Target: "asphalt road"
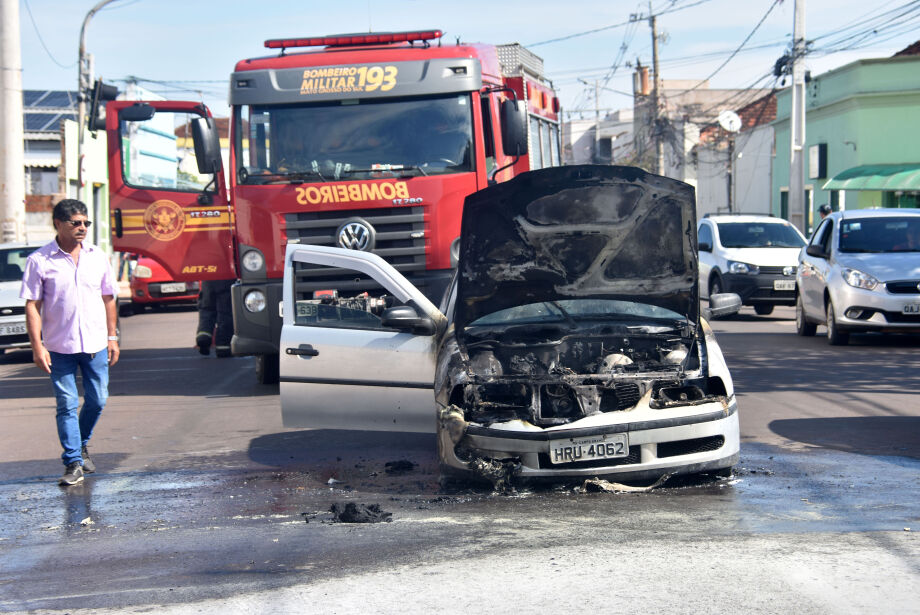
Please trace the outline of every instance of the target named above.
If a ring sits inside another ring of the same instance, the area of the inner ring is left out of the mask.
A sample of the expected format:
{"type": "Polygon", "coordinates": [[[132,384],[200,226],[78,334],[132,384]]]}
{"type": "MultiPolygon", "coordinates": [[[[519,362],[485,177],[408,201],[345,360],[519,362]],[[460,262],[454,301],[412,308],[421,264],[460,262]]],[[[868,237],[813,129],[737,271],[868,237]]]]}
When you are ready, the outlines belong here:
{"type": "Polygon", "coordinates": [[[434,436],[290,430],[282,428],[277,388],[256,385],[251,360],[202,357],[192,348],[195,312],[171,311],[123,318],[123,358],[112,371],[111,398],[90,446],[99,470],[82,485],[64,490],[55,484],[61,471],[49,381],[31,363],[31,353],[6,353],[0,365],[0,612],[320,612],[324,613],[543,612],[559,609],[626,609],[642,612],[848,613],[874,611],[920,614],[920,403],[920,339],[855,336],[850,347],[828,347],[823,337],[798,338],[788,308],[764,319],[745,309],[738,318],[713,323],[735,380],[741,414],[742,458],[732,479],[686,481],[646,493],[586,494],[569,485],[502,496],[475,489],[444,491],[438,486],[434,436]],[[389,524],[335,523],[329,507],[350,502],[392,514],[389,524]],[[414,463],[407,472],[387,473],[387,461],[414,463]]]}

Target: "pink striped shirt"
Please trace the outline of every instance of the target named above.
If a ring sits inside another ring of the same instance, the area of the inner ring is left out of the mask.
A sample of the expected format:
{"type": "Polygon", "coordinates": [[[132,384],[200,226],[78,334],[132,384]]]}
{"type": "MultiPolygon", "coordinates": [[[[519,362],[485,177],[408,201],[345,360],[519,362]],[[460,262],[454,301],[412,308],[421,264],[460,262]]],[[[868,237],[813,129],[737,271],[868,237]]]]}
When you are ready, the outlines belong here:
{"type": "Polygon", "coordinates": [[[42,300],[42,332],[43,342],[47,350],[64,354],[94,353],[106,348],[108,333],[103,295],[117,295],[114,274],[106,252],[84,240],[77,263],[60,248],[55,239],[28,256],[19,297],[28,300],[42,300]]]}

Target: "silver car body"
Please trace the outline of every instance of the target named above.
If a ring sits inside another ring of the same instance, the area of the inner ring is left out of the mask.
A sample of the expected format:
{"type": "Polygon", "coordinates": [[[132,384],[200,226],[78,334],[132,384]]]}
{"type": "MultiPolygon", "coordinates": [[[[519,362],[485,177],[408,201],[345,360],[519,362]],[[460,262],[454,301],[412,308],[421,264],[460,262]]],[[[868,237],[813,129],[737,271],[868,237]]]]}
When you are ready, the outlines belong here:
{"type": "MultiPolygon", "coordinates": [[[[282,413],[285,426],[374,431],[438,432],[441,462],[458,469],[468,469],[468,462],[456,457],[450,426],[443,421],[449,407],[435,402],[433,391],[437,369],[447,369],[436,364],[441,344],[456,344],[445,315],[393,267],[375,254],[328,247],[290,244],[286,252],[280,367],[282,413]],[[412,301],[438,327],[435,335],[416,335],[408,332],[296,326],[294,292],[295,263],[307,263],[353,269],[368,274],[399,301],[412,301]]],[[[656,477],[679,468],[689,471],[726,468],[738,461],[739,437],[737,405],[729,372],[709,324],[702,320],[710,377],[720,377],[728,390],[723,400],[666,408],[651,408],[648,394],[628,413],[599,413],[567,424],[543,428],[521,421],[464,426],[471,446],[493,458],[521,457],[520,473],[521,477],[623,475],[633,478],[656,477]],[[541,467],[539,456],[548,455],[553,441],[582,440],[629,432],[629,447],[636,451],[626,464],[609,467],[564,468],[541,467]],[[683,442],[719,438],[725,443],[714,450],[666,457],[658,455],[658,443],[683,442]]],[[[449,312],[455,299],[455,284],[444,305],[449,312]]]]}
{"type": "Polygon", "coordinates": [[[914,227],[920,232],[920,211],[905,209],[878,209],[836,212],[827,217],[814,233],[808,245],[800,252],[797,279],[800,302],[798,308],[807,325],[827,324],[830,312],[833,318],[831,325],[844,335],[851,331],[875,331],[890,332],[920,331],[920,248],[910,250],[897,244],[906,241],[907,228],[914,227]],[[873,234],[872,238],[859,238],[858,233],[873,234]],[[846,237],[841,245],[841,229],[846,237]],[[888,247],[892,249],[879,251],[875,249],[888,247]]]}
{"type": "MultiPolygon", "coordinates": [[[[529,212],[541,217],[542,227],[508,220],[500,225],[486,214],[504,215],[519,204],[490,199],[515,193],[509,187],[466,203],[459,270],[441,307],[435,307],[392,266],[375,254],[320,246],[288,244],[285,261],[280,370],[282,411],[285,427],[436,432],[442,465],[491,479],[502,471],[520,478],[611,475],[627,479],[658,478],[665,474],[726,470],[738,461],[739,437],[737,404],[729,371],[711,329],[697,310],[693,188],[631,171],[620,171],[626,178],[612,177],[615,218],[597,219],[588,228],[605,271],[635,262],[630,241],[652,246],[644,263],[658,275],[643,281],[635,268],[633,282],[601,276],[567,244],[553,243],[553,224],[583,232],[571,219],[598,204],[566,190],[547,201],[537,193],[529,212]],[[371,278],[393,301],[378,304],[377,321],[367,315],[379,298],[313,299],[295,294],[298,272],[304,267],[339,267],[371,278]],[[579,296],[588,301],[650,301],[652,314],[671,313],[669,318],[633,314],[626,324],[577,325],[566,309],[581,306],[579,296]],[[573,328],[557,324],[520,324],[516,317],[534,305],[556,306],[573,328]],[[660,218],[671,235],[661,236],[661,243],[648,244],[651,227],[638,234],[632,229],[660,218]],[[522,257],[519,246],[564,246],[522,257]],[[575,279],[559,255],[569,255],[581,266],[575,279]],[[677,259],[649,262],[656,249],[677,259]],[[494,319],[510,310],[515,315],[507,326],[494,319]],[[401,309],[407,318],[400,327],[392,315],[401,309]],[[590,291],[572,280],[593,284],[590,291]]],[[[599,170],[570,168],[552,173],[576,178],[578,187],[617,173],[609,167],[599,170]]]]}

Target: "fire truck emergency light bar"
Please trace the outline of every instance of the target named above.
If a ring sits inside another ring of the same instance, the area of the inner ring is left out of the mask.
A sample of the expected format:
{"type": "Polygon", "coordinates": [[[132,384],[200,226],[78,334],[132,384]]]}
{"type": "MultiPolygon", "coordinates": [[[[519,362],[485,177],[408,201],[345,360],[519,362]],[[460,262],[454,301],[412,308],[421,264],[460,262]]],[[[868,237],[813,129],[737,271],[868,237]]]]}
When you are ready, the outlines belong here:
{"type": "Polygon", "coordinates": [[[442,31],[438,30],[423,31],[397,32],[333,35],[329,36],[287,39],[271,39],[264,42],[265,47],[271,49],[283,49],[297,47],[324,46],[350,46],[383,44],[403,42],[426,41],[437,39],[442,36],[442,31]]]}

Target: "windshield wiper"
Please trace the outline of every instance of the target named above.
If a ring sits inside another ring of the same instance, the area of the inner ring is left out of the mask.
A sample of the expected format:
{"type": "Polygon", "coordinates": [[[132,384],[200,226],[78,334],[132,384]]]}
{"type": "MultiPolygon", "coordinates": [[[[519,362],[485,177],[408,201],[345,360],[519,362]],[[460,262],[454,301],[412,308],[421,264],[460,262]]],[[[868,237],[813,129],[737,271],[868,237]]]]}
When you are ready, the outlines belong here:
{"type": "Polygon", "coordinates": [[[383,168],[377,169],[351,169],[351,168],[343,170],[341,173],[351,175],[351,174],[366,173],[370,174],[377,173],[385,173],[392,174],[393,177],[402,178],[414,177],[417,175],[402,173],[405,171],[417,171],[424,176],[428,176],[428,173],[422,167],[411,165],[402,165],[397,168],[391,168],[387,169],[383,168]]]}
{"type": "Polygon", "coordinates": [[[324,182],[329,181],[318,171],[312,171],[273,172],[254,174],[250,174],[244,169],[239,170],[240,183],[265,183],[276,182],[301,183],[305,180],[317,178],[324,182]]]}

